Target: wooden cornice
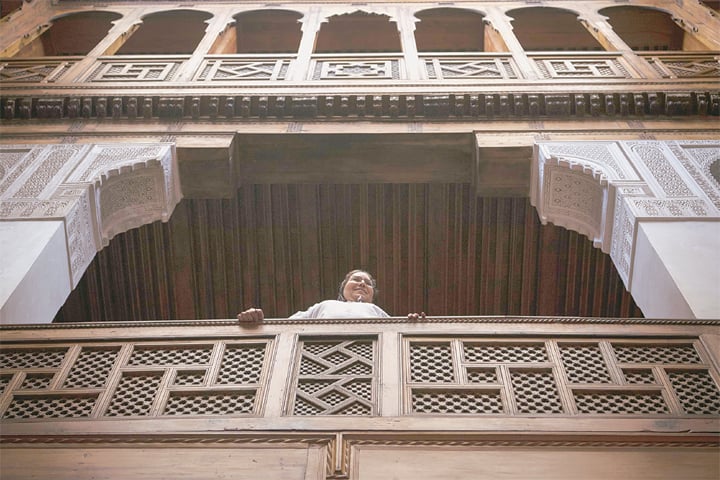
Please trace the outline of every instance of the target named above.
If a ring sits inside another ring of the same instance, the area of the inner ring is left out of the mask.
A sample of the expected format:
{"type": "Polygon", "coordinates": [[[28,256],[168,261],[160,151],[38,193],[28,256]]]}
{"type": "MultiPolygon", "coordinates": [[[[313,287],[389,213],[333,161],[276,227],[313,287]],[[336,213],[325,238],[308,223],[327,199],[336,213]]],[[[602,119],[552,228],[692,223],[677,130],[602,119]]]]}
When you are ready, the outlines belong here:
{"type": "Polygon", "coordinates": [[[191,119],[251,119],[255,121],[265,119],[390,119],[440,119],[447,121],[455,119],[532,118],[540,117],[561,118],[603,117],[720,116],[720,91],[695,91],[603,93],[556,92],[518,93],[386,94],[379,95],[351,94],[325,95],[165,95],[155,96],[133,95],[50,96],[43,94],[20,96],[1,95],[0,99],[3,120],[56,119],[191,119]]]}

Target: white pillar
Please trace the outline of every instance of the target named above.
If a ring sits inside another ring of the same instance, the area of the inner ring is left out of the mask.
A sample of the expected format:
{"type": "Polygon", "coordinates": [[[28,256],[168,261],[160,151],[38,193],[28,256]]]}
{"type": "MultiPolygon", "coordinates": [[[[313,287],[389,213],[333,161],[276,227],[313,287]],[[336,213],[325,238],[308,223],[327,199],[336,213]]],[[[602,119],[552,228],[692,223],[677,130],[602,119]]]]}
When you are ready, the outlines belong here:
{"type": "Polygon", "coordinates": [[[46,221],[10,221],[0,222],[0,250],[2,257],[0,264],[0,324],[46,323],[51,321],[65,301],[71,290],[71,280],[64,222],[56,220],[46,221]]]}
{"type": "Polygon", "coordinates": [[[646,221],[639,224],[636,243],[631,294],[646,317],[694,318],[711,318],[720,319],[720,221],[698,221],[666,222],[646,221]]]}

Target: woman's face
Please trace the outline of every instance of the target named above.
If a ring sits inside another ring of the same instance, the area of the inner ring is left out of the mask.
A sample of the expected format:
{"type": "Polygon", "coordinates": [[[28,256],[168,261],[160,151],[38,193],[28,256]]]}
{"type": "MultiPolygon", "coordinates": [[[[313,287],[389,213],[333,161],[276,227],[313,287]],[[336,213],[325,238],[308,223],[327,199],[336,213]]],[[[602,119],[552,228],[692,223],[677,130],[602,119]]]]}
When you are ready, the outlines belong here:
{"type": "Polygon", "coordinates": [[[351,274],[343,289],[342,295],[347,301],[356,302],[360,301],[370,303],[373,301],[374,291],[372,279],[368,273],[361,271],[356,271],[351,274]]]}

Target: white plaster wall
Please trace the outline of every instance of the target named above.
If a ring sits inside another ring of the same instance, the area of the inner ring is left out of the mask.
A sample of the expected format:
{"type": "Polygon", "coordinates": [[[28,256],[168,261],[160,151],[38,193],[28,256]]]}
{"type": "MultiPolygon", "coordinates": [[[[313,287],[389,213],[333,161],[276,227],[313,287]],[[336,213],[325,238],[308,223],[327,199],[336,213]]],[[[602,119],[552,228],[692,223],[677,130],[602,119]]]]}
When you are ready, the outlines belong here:
{"type": "Polygon", "coordinates": [[[50,323],[59,309],[65,301],[71,290],[69,267],[64,222],[59,220],[45,221],[0,221],[0,324],[50,323]]]}
{"type": "Polygon", "coordinates": [[[720,221],[642,221],[639,226],[637,235],[632,284],[632,295],[646,317],[659,318],[697,318],[720,319],[720,221]]]}

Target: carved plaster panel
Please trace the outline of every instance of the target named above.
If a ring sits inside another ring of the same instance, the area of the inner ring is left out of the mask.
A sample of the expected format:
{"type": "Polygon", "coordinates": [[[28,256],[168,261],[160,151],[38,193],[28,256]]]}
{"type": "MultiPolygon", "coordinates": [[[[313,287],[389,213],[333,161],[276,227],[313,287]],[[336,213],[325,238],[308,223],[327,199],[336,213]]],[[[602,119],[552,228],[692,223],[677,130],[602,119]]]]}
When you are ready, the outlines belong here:
{"type": "Polygon", "coordinates": [[[73,287],[77,284],[96,252],[103,248],[117,234],[158,220],[167,221],[176,205],[182,197],[174,148],[169,144],[117,145],[73,145],[62,144],[41,146],[11,145],[0,147],[0,220],[58,219],[65,220],[68,260],[73,287]]]}
{"type": "Polygon", "coordinates": [[[645,219],[680,220],[686,218],[720,218],[720,191],[709,168],[720,156],[719,142],[623,141],[619,142],[540,142],[536,145],[532,171],[531,202],[537,209],[542,223],[552,222],[592,238],[595,245],[610,255],[629,291],[631,284],[635,240],[639,221],[645,219]]]}

